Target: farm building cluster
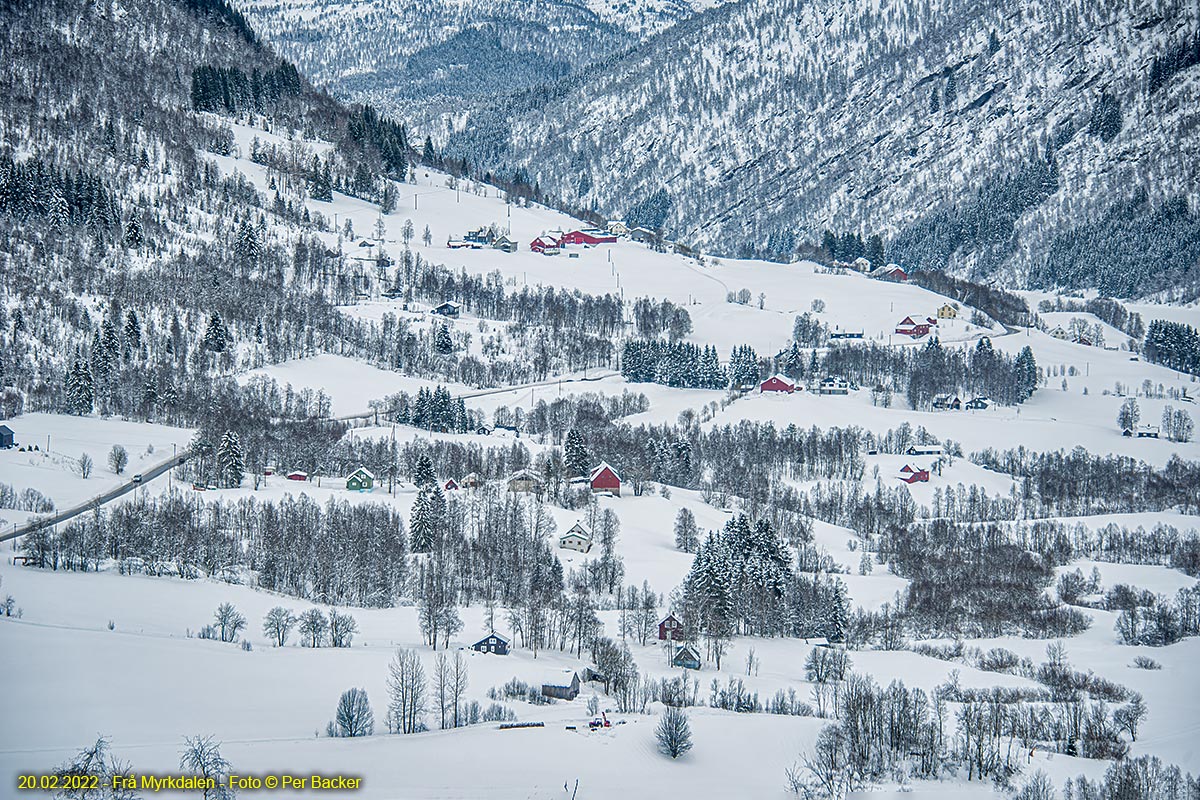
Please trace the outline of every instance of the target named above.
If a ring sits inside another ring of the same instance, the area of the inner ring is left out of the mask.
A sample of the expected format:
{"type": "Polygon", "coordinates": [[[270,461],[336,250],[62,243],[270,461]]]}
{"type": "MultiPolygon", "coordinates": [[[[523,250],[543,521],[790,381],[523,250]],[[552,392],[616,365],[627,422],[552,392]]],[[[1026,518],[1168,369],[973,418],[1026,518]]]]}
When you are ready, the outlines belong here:
{"type": "Polygon", "coordinates": [[[451,238],[447,240],[447,247],[451,249],[481,249],[490,248],[510,253],[518,251],[518,243],[505,232],[501,232],[494,226],[484,227],[469,231],[460,239],[451,238]]]}
{"type": "Polygon", "coordinates": [[[618,235],[610,231],[593,228],[565,232],[559,230],[547,231],[530,242],[530,250],[548,256],[557,255],[569,245],[594,246],[599,244],[614,243],[618,240],[618,235]]]}
{"type": "Polygon", "coordinates": [[[897,324],[894,331],[896,335],[908,336],[914,339],[919,339],[931,334],[941,320],[952,320],[957,318],[958,310],[955,305],[947,303],[939,307],[934,315],[919,313],[910,314],[903,317],[897,324]]]}
{"type": "MultiPolygon", "coordinates": [[[[758,384],[760,393],[776,393],[791,394],[795,392],[804,390],[804,385],[781,374],[776,374],[758,384]]],[[[813,391],[820,395],[847,395],[853,389],[858,388],[842,377],[827,377],[818,383],[813,391]]]]}

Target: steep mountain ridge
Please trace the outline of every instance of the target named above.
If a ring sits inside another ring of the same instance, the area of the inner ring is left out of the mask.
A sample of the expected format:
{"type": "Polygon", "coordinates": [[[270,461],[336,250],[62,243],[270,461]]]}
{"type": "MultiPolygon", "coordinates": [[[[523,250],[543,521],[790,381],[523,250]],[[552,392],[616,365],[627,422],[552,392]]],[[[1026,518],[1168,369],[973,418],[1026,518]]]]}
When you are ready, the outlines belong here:
{"type": "Polygon", "coordinates": [[[492,103],[497,96],[554,82],[610,58],[642,39],[725,0],[538,0],[534,2],[484,0],[241,0],[241,6],[255,28],[317,83],[346,98],[368,101],[386,110],[404,115],[424,130],[444,130],[470,106],[492,103]]]}
{"type": "Polygon", "coordinates": [[[944,0],[864,6],[844,0],[825,2],[747,0],[683,21],[600,70],[471,116],[451,141],[447,151],[493,171],[524,169],[544,190],[577,207],[593,207],[611,217],[627,216],[712,253],[786,257],[828,229],[880,235],[890,243],[888,255],[910,266],[997,275],[1012,284],[1086,286],[1129,296],[1182,287],[1194,295],[1200,257],[1200,127],[1200,70],[1177,55],[1200,34],[1200,12],[1194,4],[1174,1],[1093,4],[1077,0],[1046,0],[1024,4],[944,0]],[[1149,77],[1156,61],[1178,66],[1151,91],[1149,77]],[[1088,251],[1098,246],[1120,250],[1088,263],[1088,251]],[[1137,224],[1116,238],[1112,226],[1132,218],[1137,224]]]}

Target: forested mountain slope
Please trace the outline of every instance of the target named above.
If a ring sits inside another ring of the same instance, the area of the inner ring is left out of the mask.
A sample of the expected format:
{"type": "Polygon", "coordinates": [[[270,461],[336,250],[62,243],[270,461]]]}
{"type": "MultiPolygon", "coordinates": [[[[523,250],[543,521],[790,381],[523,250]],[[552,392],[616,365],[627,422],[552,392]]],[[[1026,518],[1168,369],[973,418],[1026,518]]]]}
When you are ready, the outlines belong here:
{"type": "Polygon", "coordinates": [[[819,244],[824,229],[882,235],[890,258],[913,268],[939,268],[997,276],[1010,285],[1094,287],[1107,294],[1140,295],[1169,290],[1193,298],[1200,283],[1200,213],[1196,186],[1200,171],[1200,29],[1196,4],[1179,0],[1131,0],[1127,2],[951,0],[872,4],[786,0],[748,0],[686,19],[598,71],[472,115],[449,146],[450,154],[495,171],[523,169],[546,191],[573,205],[665,230],[667,235],[717,253],[785,257],[806,243],[819,244]]]}
{"type": "MultiPolygon", "coordinates": [[[[4,384],[31,409],[130,415],[196,424],[247,401],[224,376],[250,361],[275,361],[308,353],[318,346],[350,345],[351,335],[331,303],[352,290],[341,255],[322,245],[317,234],[330,229],[322,214],[305,210],[304,199],[331,195],[333,188],[373,198],[386,174],[406,174],[409,152],[403,129],[365,110],[345,108],[309,87],[293,67],[260,43],[242,16],[221,0],[127,0],[105,3],[57,0],[5,6],[0,32],[0,276],[6,292],[0,307],[0,363],[4,384]],[[244,146],[273,171],[270,197],[238,175],[223,174],[214,161],[244,146]],[[272,145],[235,141],[233,122],[247,123],[272,145]],[[300,134],[334,143],[317,151],[299,140],[300,134]]],[[[252,414],[271,416],[279,410],[259,406],[252,414]]]]}
{"type": "Polygon", "coordinates": [[[423,129],[442,127],[476,101],[486,106],[514,91],[552,83],[616,55],[639,40],[724,0],[545,0],[534,2],[489,0],[239,0],[252,25],[317,83],[339,95],[369,101],[420,123],[423,129]]]}

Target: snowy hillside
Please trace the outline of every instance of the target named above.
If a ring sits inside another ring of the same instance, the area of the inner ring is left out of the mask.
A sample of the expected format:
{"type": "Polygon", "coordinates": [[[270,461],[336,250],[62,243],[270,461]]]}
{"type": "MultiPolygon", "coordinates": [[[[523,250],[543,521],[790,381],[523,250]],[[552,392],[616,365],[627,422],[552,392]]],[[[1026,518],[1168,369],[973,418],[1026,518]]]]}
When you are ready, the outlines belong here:
{"type": "MultiPolygon", "coordinates": [[[[479,177],[376,106],[347,106],[312,87],[379,65],[369,82],[414,69],[413,101],[492,93],[497,77],[567,80],[606,47],[638,41],[633,60],[664,48],[698,80],[768,87],[732,116],[736,134],[710,152],[712,185],[728,159],[791,158],[764,123],[781,75],[803,112],[854,138],[835,76],[797,45],[818,29],[873,76],[877,49],[907,86],[913,47],[939,60],[948,30],[914,7],[774,18],[767,2],[411,3],[248,2],[246,18],[224,0],[58,0],[0,14],[0,395],[0,674],[8,678],[0,728],[0,786],[36,780],[54,800],[138,800],[203,794],[120,784],[122,775],[213,780],[208,800],[264,796],[394,798],[803,798],[807,800],[1178,800],[1199,797],[1200,447],[1194,428],[1200,384],[1200,309],[1163,292],[1134,304],[1087,292],[1005,291],[1002,280],[864,271],[845,248],[877,252],[883,241],[841,227],[828,246],[785,261],[725,256],[717,225],[704,248],[616,224],[601,231],[597,210],[555,211],[548,181],[579,188],[584,207],[606,190],[599,174],[479,177]],[[880,19],[906,33],[857,51],[848,43],[880,19]],[[316,69],[313,63],[360,32],[362,45],[316,69]],[[262,26],[303,64],[298,70],[255,33],[262,26]],[[514,33],[534,17],[542,28],[523,46],[514,33]],[[86,797],[65,781],[97,778],[86,797]],[[737,20],[777,22],[752,35],[737,20]],[[793,66],[824,86],[800,86],[793,66]]],[[[1015,71],[1016,49],[1142,10],[969,11],[946,0],[968,42],[995,27],[1003,44],[989,57],[1015,71]]],[[[775,225],[792,195],[828,209],[853,204],[837,179],[810,169],[811,194],[790,195],[747,164],[720,225],[775,225]]],[[[1082,130],[1056,155],[1060,178],[1086,167],[1097,184],[1191,168],[1154,147],[1118,164],[1082,130]]],[[[1070,58],[1135,61],[1163,42],[1176,9],[1155,22],[1109,26],[1070,58]]],[[[953,135],[1006,136],[1055,104],[1015,77],[1006,113],[953,135]]],[[[662,100],[627,70],[641,112],[612,141],[639,149],[662,100]]],[[[599,105],[577,123],[604,126],[615,74],[633,61],[590,68],[599,105]]],[[[957,167],[918,132],[905,132],[957,186],[974,185],[984,162],[957,167]]],[[[915,179],[892,171],[887,189],[928,211],[915,179]]],[[[651,201],[637,212],[678,220],[686,201],[651,201]]],[[[1174,71],[1154,96],[1178,101],[1191,67],[1174,71]]],[[[546,146],[545,168],[590,136],[546,146]]],[[[538,126],[521,114],[511,133],[534,144],[538,126]]],[[[888,247],[924,241],[898,222],[888,247]]],[[[977,66],[958,63],[961,103],[977,66]]],[[[640,182],[635,152],[612,163],[640,182]]],[[[989,258],[1012,254],[989,239],[989,258]]],[[[664,73],[664,93],[685,85],[664,73]]]]}

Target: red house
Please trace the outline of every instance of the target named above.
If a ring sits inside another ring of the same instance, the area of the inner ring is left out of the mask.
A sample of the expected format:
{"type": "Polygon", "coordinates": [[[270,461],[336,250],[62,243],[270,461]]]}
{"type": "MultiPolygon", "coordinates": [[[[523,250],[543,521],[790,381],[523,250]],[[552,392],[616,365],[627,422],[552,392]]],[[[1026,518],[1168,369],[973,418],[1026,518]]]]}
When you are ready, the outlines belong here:
{"type": "Polygon", "coordinates": [[[684,635],[682,622],[673,614],[669,614],[666,618],[659,623],[658,630],[658,638],[661,640],[673,640],[678,641],[683,639],[684,635]]]}
{"type": "Polygon", "coordinates": [[[458,483],[452,478],[449,478],[444,484],[443,489],[447,491],[457,490],[460,488],[458,483]]]}
{"type": "Polygon", "coordinates": [[[296,481],[307,481],[308,475],[305,471],[291,471],[286,475],[287,480],[296,481]]]}
{"type": "Polygon", "coordinates": [[[604,462],[602,462],[592,470],[589,476],[590,487],[593,492],[608,492],[615,496],[620,496],[621,480],[619,476],[612,467],[604,462]]]}
{"type": "Polygon", "coordinates": [[[906,464],[900,470],[901,473],[905,473],[910,474],[916,472],[911,466],[906,464]]]}
{"type": "Polygon", "coordinates": [[[906,476],[901,476],[900,479],[906,483],[911,484],[918,482],[929,482],[929,471],[925,469],[919,469],[906,476]]]}
{"type": "Polygon", "coordinates": [[[870,277],[877,279],[898,282],[904,282],[908,280],[908,274],[904,269],[895,264],[891,264],[877,268],[869,273],[870,277]]]}
{"type": "Polygon", "coordinates": [[[560,245],[559,241],[549,236],[544,235],[538,237],[530,243],[530,247],[533,252],[541,253],[544,255],[557,255],[560,251],[560,245]]]}
{"type": "Polygon", "coordinates": [[[603,231],[593,229],[572,231],[565,234],[560,241],[560,245],[576,244],[583,245],[594,245],[604,243],[614,243],[618,240],[616,235],[603,231]]]}
{"type": "Polygon", "coordinates": [[[936,319],[921,315],[909,315],[902,319],[897,325],[894,332],[897,334],[910,336],[914,338],[919,338],[930,333],[932,327],[937,324],[936,319]]]}
{"type": "Polygon", "coordinates": [[[777,374],[760,383],[760,393],[775,392],[793,393],[796,389],[795,383],[784,376],[777,374]]]}

